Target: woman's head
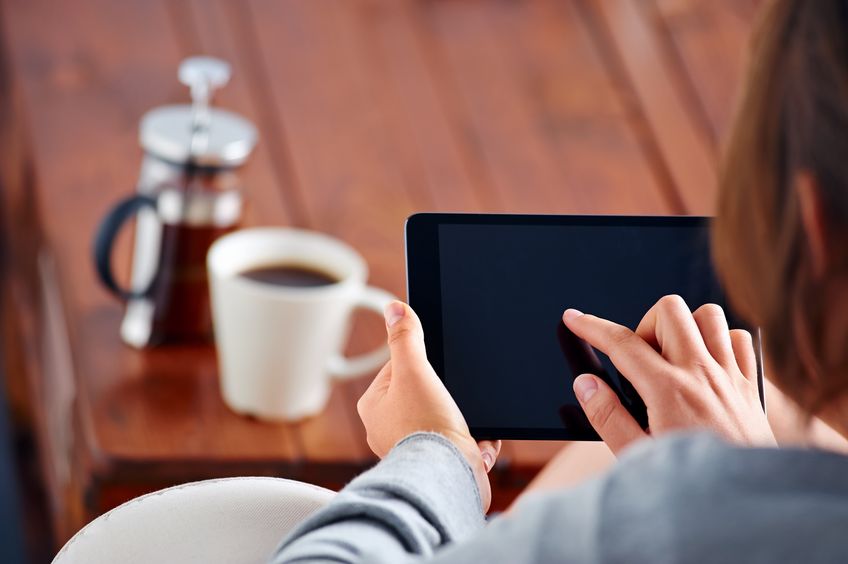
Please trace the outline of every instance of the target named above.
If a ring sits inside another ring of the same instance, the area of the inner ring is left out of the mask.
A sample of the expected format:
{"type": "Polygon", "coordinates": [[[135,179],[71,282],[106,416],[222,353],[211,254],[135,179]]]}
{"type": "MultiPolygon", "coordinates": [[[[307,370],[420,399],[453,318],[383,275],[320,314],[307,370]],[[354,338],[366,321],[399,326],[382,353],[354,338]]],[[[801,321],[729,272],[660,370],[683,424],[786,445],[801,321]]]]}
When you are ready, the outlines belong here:
{"type": "Polygon", "coordinates": [[[717,218],[714,233],[714,252],[717,265],[735,307],[752,322],[762,327],[778,385],[813,413],[848,390],[848,341],[834,344],[833,333],[848,328],[848,318],[836,321],[833,316],[848,315],[833,299],[836,294],[848,300],[848,244],[848,205],[848,0],[778,0],[769,7],[757,31],[747,84],[725,155],[721,175],[717,218]]]}

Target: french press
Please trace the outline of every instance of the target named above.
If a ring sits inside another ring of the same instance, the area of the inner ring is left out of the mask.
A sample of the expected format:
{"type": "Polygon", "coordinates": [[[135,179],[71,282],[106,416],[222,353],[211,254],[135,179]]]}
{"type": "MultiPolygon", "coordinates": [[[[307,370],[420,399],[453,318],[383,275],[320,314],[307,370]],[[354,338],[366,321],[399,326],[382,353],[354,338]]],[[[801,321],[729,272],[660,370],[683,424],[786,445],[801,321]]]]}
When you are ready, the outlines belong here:
{"type": "Polygon", "coordinates": [[[192,57],[183,61],[179,68],[179,80],[190,88],[192,104],[163,106],[147,112],[141,120],[139,138],[144,154],[136,194],[119,202],[102,221],[95,239],[94,258],[98,276],[106,288],[127,304],[120,330],[121,338],[131,346],[140,348],[167,342],[206,340],[211,334],[211,319],[205,261],[207,252],[214,240],[237,227],[241,219],[243,203],[238,168],[249,158],[257,139],[256,127],[242,116],[210,106],[214,91],[228,83],[231,68],[223,61],[208,57],[192,57]],[[135,216],[136,224],[130,288],[124,288],[116,281],[111,263],[112,246],[122,225],[135,216]]]}

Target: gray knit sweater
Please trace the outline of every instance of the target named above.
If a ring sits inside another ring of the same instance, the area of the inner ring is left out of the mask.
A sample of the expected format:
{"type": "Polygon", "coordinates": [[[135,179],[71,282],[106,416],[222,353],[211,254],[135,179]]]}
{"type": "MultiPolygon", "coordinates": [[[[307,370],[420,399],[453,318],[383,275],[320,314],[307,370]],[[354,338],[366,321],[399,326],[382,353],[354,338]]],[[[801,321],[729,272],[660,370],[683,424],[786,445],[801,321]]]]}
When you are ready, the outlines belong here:
{"type": "Polygon", "coordinates": [[[848,563],[848,457],[820,451],[791,449],[745,449],[728,445],[709,434],[679,435],[640,443],[629,450],[610,472],[577,488],[528,497],[511,512],[486,523],[470,467],[454,446],[439,435],[419,433],[402,440],[382,462],[350,483],[327,507],[316,513],[283,541],[272,563],[399,563],[412,562],[455,563],[701,563],[848,563]]]}

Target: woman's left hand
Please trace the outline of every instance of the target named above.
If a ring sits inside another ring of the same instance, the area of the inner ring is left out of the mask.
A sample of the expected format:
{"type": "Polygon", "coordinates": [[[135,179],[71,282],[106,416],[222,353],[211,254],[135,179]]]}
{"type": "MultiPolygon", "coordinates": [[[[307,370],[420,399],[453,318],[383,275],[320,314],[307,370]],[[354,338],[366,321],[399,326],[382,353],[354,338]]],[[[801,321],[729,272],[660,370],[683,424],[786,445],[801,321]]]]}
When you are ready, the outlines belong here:
{"type": "Polygon", "coordinates": [[[466,422],[455,402],[427,360],[422,326],[415,312],[406,304],[398,301],[390,303],[385,312],[391,359],[377,375],[358,403],[357,408],[366,430],[368,444],[377,456],[384,457],[400,440],[415,432],[436,432],[448,438],[462,453],[471,466],[480,491],[484,511],[489,510],[491,491],[487,474],[493,465],[500,451],[501,441],[474,441],[466,422]]]}

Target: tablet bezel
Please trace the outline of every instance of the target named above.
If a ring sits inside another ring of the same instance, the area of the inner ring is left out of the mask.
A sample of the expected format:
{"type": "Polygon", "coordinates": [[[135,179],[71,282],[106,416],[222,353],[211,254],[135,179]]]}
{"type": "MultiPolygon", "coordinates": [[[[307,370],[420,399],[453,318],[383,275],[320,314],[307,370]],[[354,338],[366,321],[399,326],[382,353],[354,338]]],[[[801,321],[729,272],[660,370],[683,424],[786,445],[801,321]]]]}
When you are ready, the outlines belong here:
{"type": "MultiPolygon", "coordinates": [[[[679,227],[703,227],[709,224],[710,218],[701,216],[635,216],[613,215],[533,215],[511,214],[445,213],[417,213],[407,218],[405,226],[405,246],[408,302],[417,313],[425,329],[425,342],[428,359],[439,377],[444,381],[444,351],[441,296],[441,279],[439,249],[439,225],[521,225],[544,226],[679,227]]],[[[471,427],[471,434],[478,439],[573,440],[600,440],[595,432],[579,429],[471,427]]],[[[760,332],[753,330],[757,362],[759,395],[764,411],[765,403],[763,380],[764,372],[760,332]]]]}

